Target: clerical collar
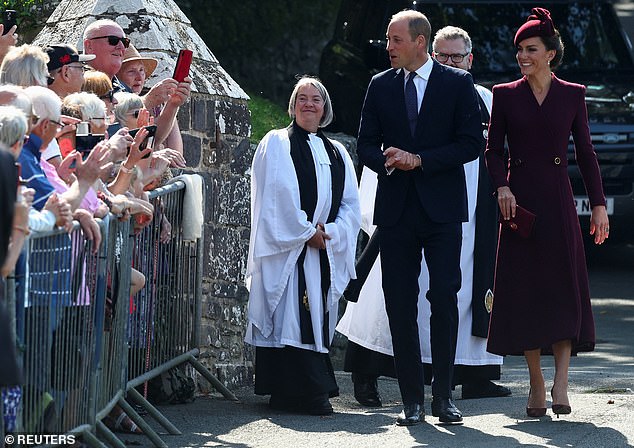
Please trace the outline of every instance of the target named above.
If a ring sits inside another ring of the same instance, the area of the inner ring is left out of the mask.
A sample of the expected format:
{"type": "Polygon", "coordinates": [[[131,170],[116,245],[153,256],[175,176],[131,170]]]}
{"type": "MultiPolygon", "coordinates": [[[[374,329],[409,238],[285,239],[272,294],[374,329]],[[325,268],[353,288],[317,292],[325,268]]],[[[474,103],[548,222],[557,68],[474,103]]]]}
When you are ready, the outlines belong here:
{"type": "Polygon", "coordinates": [[[306,130],[299,126],[295,120],[294,119],[292,124],[294,131],[300,133],[298,134],[302,136],[302,138],[308,141],[311,134],[323,139],[325,137],[321,128],[318,129],[316,133],[312,133],[306,130]]]}

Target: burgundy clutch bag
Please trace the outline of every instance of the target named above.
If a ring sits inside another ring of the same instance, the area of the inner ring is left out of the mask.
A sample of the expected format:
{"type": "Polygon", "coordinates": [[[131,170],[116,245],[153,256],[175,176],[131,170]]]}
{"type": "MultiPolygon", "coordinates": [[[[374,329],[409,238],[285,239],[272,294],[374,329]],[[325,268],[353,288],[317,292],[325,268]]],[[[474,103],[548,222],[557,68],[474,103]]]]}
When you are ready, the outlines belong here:
{"type": "Polygon", "coordinates": [[[528,238],[532,235],[536,215],[522,207],[518,205],[516,208],[516,216],[510,220],[504,220],[501,214],[499,221],[504,229],[507,229],[515,233],[522,238],[528,238]]]}

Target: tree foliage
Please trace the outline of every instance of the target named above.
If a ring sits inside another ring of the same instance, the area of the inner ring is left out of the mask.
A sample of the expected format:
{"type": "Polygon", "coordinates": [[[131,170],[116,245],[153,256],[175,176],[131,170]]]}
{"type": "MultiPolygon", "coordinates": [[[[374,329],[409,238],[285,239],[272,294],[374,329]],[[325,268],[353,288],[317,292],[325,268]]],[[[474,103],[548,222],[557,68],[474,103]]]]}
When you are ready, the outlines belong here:
{"type": "Polygon", "coordinates": [[[20,43],[28,43],[35,37],[52,11],[51,6],[51,2],[43,0],[0,0],[0,8],[2,11],[11,10],[16,10],[16,20],[18,27],[18,35],[20,43]]]}

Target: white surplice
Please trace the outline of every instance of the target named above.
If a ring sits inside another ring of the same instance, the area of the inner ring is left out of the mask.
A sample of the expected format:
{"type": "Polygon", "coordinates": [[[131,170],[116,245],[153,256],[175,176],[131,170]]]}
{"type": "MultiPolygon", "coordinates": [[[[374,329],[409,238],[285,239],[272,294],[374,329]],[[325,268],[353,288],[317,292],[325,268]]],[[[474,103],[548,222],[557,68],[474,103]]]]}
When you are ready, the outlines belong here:
{"type": "MultiPolygon", "coordinates": [[[[464,165],[468,200],[468,221],[462,224],[463,233],[460,266],[462,274],[462,281],[458,296],[459,325],[455,361],[455,365],[501,365],[504,358],[486,352],[486,339],[471,335],[472,319],[471,302],[472,298],[474,249],[475,241],[475,216],[478,186],[479,158],[464,165]]],[[[360,292],[358,303],[348,303],[345,312],[336,329],[351,341],[368,349],[388,355],[393,356],[392,343],[382,288],[380,263],[378,256],[360,292]]],[[[429,287],[429,279],[424,256],[419,281],[420,292],[418,304],[418,322],[422,362],[432,363],[430,340],[430,305],[425,295],[429,287]]],[[[376,173],[364,167],[360,188],[360,196],[362,219],[362,229],[371,236],[376,227],[372,224],[377,181],[376,173]]],[[[475,85],[490,113],[493,94],[485,88],[475,85]]]]}
{"type": "Polygon", "coordinates": [[[360,226],[360,211],[355,169],[349,154],[339,142],[331,141],[345,162],[345,180],[341,204],[335,222],[325,224],[325,232],[332,238],[325,243],[331,272],[331,284],[326,301],[329,323],[329,341],[323,341],[323,309],[319,250],[307,246],[304,266],[306,285],[315,344],[302,344],[299,321],[298,258],[306,242],[314,235],[317,222],[326,222],[330,211],[332,195],[330,161],[322,140],[314,134],[309,134],[309,143],[315,164],[317,183],[317,203],[312,222],[308,221],[306,213],[300,208],[299,185],[290,152],[290,143],[286,129],[272,130],[262,139],[255,153],[251,169],[251,230],[247,268],[247,285],[249,292],[248,323],[245,338],[246,343],[263,347],[276,347],[291,346],[326,353],[333,336],[338,313],[338,301],[351,278],[355,278],[355,257],[357,237],[360,226]]]}

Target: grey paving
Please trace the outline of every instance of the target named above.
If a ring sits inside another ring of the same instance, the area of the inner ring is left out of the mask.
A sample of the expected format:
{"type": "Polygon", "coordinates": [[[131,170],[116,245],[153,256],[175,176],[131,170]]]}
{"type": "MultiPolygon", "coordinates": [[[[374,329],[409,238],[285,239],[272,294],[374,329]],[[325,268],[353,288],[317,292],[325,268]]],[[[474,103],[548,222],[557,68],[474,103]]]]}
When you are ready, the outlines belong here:
{"type": "MultiPolygon", "coordinates": [[[[590,261],[591,286],[597,333],[596,351],[572,359],[570,373],[570,398],[573,414],[557,419],[550,410],[542,419],[529,419],[525,417],[528,378],[523,359],[518,357],[507,357],[500,383],[509,386],[513,392],[511,397],[501,398],[461,400],[459,387],[455,390],[456,403],[466,416],[462,426],[440,426],[436,418],[428,416],[425,423],[411,428],[398,427],[393,423],[401,409],[397,383],[391,379],[380,379],[378,384],[384,400],[384,407],[379,409],[364,409],[354,401],[349,373],[336,372],[341,395],[331,401],[336,413],[329,417],[302,416],[269,410],[266,397],[255,396],[250,388],[235,390],[240,402],[229,402],[218,396],[200,397],[192,404],[160,407],[162,411],[184,434],[180,436],[161,436],[170,447],[351,447],[541,447],[616,448],[634,446],[634,325],[634,283],[632,279],[634,246],[593,251],[590,261]]],[[[553,375],[552,357],[544,357],[544,374],[549,390],[553,375]]],[[[150,447],[148,440],[141,437],[123,436],[127,441],[150,447]]],[[[426,411],[431,412],[427,402],[426,411]]]]}

